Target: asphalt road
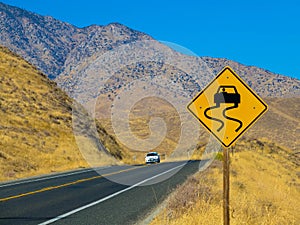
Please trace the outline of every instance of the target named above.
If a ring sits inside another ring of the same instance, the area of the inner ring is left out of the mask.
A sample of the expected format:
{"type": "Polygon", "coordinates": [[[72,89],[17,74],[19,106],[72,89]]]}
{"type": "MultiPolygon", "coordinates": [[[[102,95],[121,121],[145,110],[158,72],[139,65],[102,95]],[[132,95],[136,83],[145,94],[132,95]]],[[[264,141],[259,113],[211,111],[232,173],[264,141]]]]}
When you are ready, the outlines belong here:
{"type": "Polygon", "coordinates": [[[199,162],[195,161],[181,162],[163,163],[147,166],[115,166],[98,168],[94,170],[87,169],[53,175],[46,176],[0,184],[0,224],[23,224],[97,224],[101,225],[126,224],[134,224],[147,216],[157,205],[161,203],[176,186],[181,183],[190,175],[196,172],[199,166],[199,162]]]}

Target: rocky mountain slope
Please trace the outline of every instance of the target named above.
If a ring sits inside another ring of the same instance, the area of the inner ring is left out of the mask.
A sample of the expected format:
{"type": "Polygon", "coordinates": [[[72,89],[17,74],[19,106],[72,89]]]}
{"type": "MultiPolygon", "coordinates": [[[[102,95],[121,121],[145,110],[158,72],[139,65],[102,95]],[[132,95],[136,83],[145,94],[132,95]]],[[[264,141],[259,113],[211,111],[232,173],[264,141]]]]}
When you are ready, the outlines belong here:
{"type": "MultiPolygon", "coordinates": [[[[67,94],[57,87],[56,83],[50,80],[33,66],[18,56],[9,51],[8,49],[0,46],[0,146],[0,180],[4,180],[13,179],[26,176],[78,168],[81,167],[88,167],[86,159],[90,158],[94,160],[95,164],[108,164],[114,162],[112,155],[119,159],[123,157],[119,146],[112,137],[107,134],[100,125],[96,121],[98,134],[100,139],[105,146],[109,148],[110,152],[101,151],[93,145],[96,145],[86,137],[92,137],[96,140],[98,136],[91,133],[84,127],[89,124],[85,122],[77,127],[85,131],[75,134],[72,121],[72,109],[74,102],[67,94]],[[90,147],[90,151],[85,153],[79,150],[80,143],[85,144],[90,147]]],[[[86,112],[83,110],[77,112],[81,117],[90,120],[86,112]]]]}
{"type": "MultiPolygon", "coordinates": [[[[0,3],[0,44],[5,46],[23,57],[38,68],[52,79],[56,78],[59,85],[70,94],[72,95],[74,87],[78,85],[79,74],[82,68],[77,65],[85,65],[93,62],[101,54],[125,44],[141,41],[151,40],[159,44],[149,36],[141,32],[133,30],[127,27],[117,23],[113,23],[106,26],[99,26],[95,25],[83,28],[78,28],[72,25],[57,20],[48,16],[42,16],[14,7],[0,3]]],[[[206,66],[215,74],[221,70],[225,65],[229,65],[258,92],[261,96],[292,96],[299,95],[300,91],[300,81],[252,66],[246,66],[230,60],[207,57],[202,57],[198,58],[176,53],[174,57],[175,67],[180,67],[182,61],[190,61],[193,67],[205,62],[206,66]]],[[[139,76],[152,76],[144,70],[152,67],[153,62],[145,62],[138,66],[145,69],[138,68],[133,72],[139,76]]],[[[171,75],[161,69],[161,62],[158,55],[155,62],[157,68],[148,70],[153,74],[162,74],[170,78],[171,75]]],[[[207,83],[209,79],[199,75],[198,79],[201,80],[202,87],[207,83]]],[[[125,85],[117,82],[110,87],[113,90],[125,85]]],[[[182,79],[177,79],[177,82],[182,82],[182,79]]],[[[142,49],[146,52],[150,49],[142,49]]],[[[123,68],[123,73],[127,72],[123,68]]],[[[197,69],[191,72],[197,72],[197,69]]],[[[132,70],[128,72],[131,75],[132,70]]],[[[136,65],[128,65],[132,67],[136,65]]]]}
{"type": "Polygon", "coordinates": [[[83,28],[78,28],[70,24],[59,21],[49,16],[41,16],[16,7],[9,6],[0,2],[0,28],[1,32],[0,39],[0,44],[7,47],[27,60],[39,68],[42,72],[46,74],[52,79],[56,77],[67,68],[86,57],[90,57],[95,51],[106,51],[111,49],[118,45],[142,39],[151,39],[150,37],[140,32],[136,31],[117,23],[113,23],[106,26],[98,26],[94,25],[83,28]],[[76,48],[76,52],[72,51],[76,48]]]}

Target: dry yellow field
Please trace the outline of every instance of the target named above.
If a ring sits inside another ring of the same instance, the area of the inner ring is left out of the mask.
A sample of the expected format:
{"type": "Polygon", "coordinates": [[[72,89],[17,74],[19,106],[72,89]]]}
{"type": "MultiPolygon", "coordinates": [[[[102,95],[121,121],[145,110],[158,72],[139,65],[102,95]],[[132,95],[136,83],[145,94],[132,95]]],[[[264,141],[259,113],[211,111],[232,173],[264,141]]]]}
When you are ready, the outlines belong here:
{"type": "MultiPolygon", "coordinates": [[[[293,225],[300,224],[299,204],[300,200],[300,186],[299,177],[300,173],[299,168],[296,164],[288,159],[287,151],[279,147],[271,146],[264,142],[264,149],[252,140],[250,145],[243,140],[241,145],[235,147],[236,152],[231,156],[230,171],[230,204],[231,224],[235,225],[239,225],[243,224],[252,225],[258,224],[263,225],[293,225]]],[[[167,207],[161,211],[159,215],[152,221],[151,225],[159,225],[163,224],[178,225],[207,225],[222,224],[223,213],[222,198],[223,189],[222,182],[222,165],[221,161],[216,160],[206,171],[200,172],[192,177],[169,197],[166,202],[167,207]]]]}

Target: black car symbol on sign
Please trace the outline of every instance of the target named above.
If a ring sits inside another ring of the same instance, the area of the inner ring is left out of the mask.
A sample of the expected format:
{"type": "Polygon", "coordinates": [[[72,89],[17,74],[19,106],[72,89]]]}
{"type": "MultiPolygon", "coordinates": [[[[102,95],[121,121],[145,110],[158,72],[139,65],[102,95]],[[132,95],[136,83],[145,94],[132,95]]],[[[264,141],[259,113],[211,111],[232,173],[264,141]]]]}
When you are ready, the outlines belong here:
{"type": "Polygon", "coordinates": [[[240,102],[240,95],[237,91],[236,87],[234,86],[220,86],[218,89],[217,93],[214,96],[214,103],[219,107],[221,103],[234,103],[237,107],[240,102]],[[230,89],[234,91],[233,93],[230,93],[226,91],[226,90],[230,89]]]}

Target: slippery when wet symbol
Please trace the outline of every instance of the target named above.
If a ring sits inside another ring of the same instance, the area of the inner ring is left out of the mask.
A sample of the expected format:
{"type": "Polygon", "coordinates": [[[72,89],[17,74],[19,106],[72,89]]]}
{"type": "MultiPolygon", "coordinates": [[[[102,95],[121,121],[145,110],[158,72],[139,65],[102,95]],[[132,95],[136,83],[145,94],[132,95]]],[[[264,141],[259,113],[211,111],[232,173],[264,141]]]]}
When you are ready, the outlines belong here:
{"type": "Polygon", "coordinates": [[[209,132],[213,134],[216,139],[221,142],[224,147],[229,147],[253,124],[257,121],[259,117],[267,111],[267,105],[230,67],[225,67],[206,88],[205,88],[188,104],[187,108],[200,122],[209,132]]]}
{"type": "Polygon", "coordinates": [[[226,115],[226,111],[231,110],[237,108],[241,100],[240,94],[237,91],[236,87],[231,85],[223,85],[219,87],[217,92],[214,96],[214,100],[215,106],[209,107],[205,109],[204,114],[207,118],[218,122],[222,125],[216,130],[219,131],[224,127],[224,123],[223,120],[214,117],[208,116],[207,112],[214,109],[219,108],[221,103],[228,104],[235,104],[232,106],[226,107],[222,112],[223,117],[226,119],[234,121],[238,123],[240,125],[234,130],[237,132],[240,130],[243,124],[242,121],[239,120],[235,118],[230,117],[226,115]],[[228,92],[228,88],[233,90],[233,92],[228,92]]]}

